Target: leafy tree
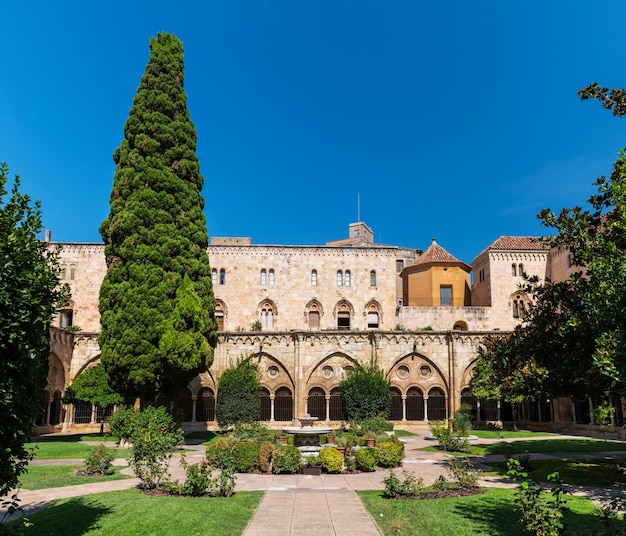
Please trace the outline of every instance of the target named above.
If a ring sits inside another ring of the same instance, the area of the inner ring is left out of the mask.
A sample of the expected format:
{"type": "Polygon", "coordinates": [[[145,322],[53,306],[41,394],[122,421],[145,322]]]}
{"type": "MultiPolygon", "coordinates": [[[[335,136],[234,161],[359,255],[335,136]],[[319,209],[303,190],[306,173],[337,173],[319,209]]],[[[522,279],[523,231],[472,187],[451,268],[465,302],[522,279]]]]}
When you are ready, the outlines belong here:
{"type": "MultiPolygon", "coordinates": [[[[556,232],[544,240],[549,247],[567,250],[576,269],[566,281],[540,283],[537,277],[526,279],[523,290],[535,297],[526,320],[509,337],[488,340],[480,354],[473,385],[475,394],[490,388],[498,394],[510,393],[516,396],[534,397],[542,393],[546,396],[600,395],[609,391],[623,392],[626,375],[626,156],[622,149],[609,178],[601,177],[594,182],[598,192],[588,199],[588,208],[576,207],[562,209],[558,214],[546,208],[539,215],[543,224],[556,232]]],[[[595,83],[578,92],[583,99],[596,98],[616,116],[626,115],[626,90],[608,90],[595,83]]]]}
{"type": "Polygon", "coordinates": [[[261,384],[257,365],[252,362],[253,355],[239,361],[234,367],[226,369],[219,378],[216,405],[216,417],[219,425],[223,427],[232,425],[238,422],[250,423],[261,420],[261,407],[260,400],[261,384]]]}
{"type": "Polygon", "coordinates": [[[7,199],[8,166],[3,163],[0,168],[0,424],[0,497],[16,486],[31,456],[24,445],[30,440],[33,424],[39,411],[42,391],[46,384],[49,348],[49,326],[53,315],[68,298],[68,287],[59,285],[58,252],[36,238],[42,227],[40,202],[31,203],[31,198],[19,191],[20,183],[19,177],[15,177],[11,192],[7,199]]]}
{"type": "Polygon", "coordinates": [[[383,371],[373,362],[365,366],[356,363],[355,368],[349,371],[347,376],[339,385],[345,416],[350,421],[360,422],[374,417],[381,414],[388,418],[391,406],[391,389],[389,380],[385,378],[383,371]]]}
{"type": "Polygon", "coordinates": [[[108,382],[106,373],[101,363],[98,364],[85,370],[75,377],[71,384],[65,390],[64,400],[66,403],[87,402],[104,408],[110,406],[124,402],[123,397],[111,389],[108,382]]]}
{"type": "Polygon", "coordinates": [[[103,363],[113,389],[125,395],[140,396],[153,401],[157,393],[173,399],[194,375],[211,365],[217,328],[213,313],[215,306],[207,249],[208,237],[203,209],[204,201],[200,193],[203,183],[196,154],[196,133],[186,105],[186,95],[183,89],[183,44],[173,35],[159,33],[150,43],[150,57],[124,128],[124,139],[113,155],[116,166],[109,214],[100,227],[105,246],[107,272],[100,290],[101,334],[99,339],[103,363]]]}

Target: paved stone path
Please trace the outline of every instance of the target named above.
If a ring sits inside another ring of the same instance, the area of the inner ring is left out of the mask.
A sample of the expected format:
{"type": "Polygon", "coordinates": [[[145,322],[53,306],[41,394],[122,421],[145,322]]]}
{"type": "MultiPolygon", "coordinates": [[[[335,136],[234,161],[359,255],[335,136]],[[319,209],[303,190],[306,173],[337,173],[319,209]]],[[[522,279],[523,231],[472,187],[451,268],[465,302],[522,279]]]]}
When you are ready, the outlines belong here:
{"type": "MultiPolygon", "coordinates": [[[[382,480],[389,474],[389,470],[378,470],[371,473],[366,473],[312,476],[308,475],[272,475],[238,474],[235,491],[265,490],[264,495],[252,519],[244,532],[244,536],[288,536],[346,536],[353,535],[368,536],[381,534],[375,522],[364,508],[355,491],[360,490],[377,490],[383,488],[382,480]]],[[[139,484],[138,478],[32,491],[22,489],[19,494],[21,504],[27,515],[47,506],[57,499],[132,488],[139,484]]],[[[433,444],[420,436],[403,437],[406,445],[403,466],[395,471],[402,478],[402,471],[409,471],[424,479],[426,485],[432,484],[441,474],[445,474],[445,453],[420,451],[414,449],[433,444]]],[[[626,451],[582,454],[531,454],[532,459],[582,458],[601,457],[625,457],[626,451]]],[[[569,486],[570,491],[596,499],[605,499],[620,491],[569,486]]],[[[204,457],[205,446],[200,445],[187,445],[185,455],[188,463],[195,463],[204,457]]],[[[486,477],[479,482],[481,486],[512,487],[516,485],[502,477],[486,477]]],[[[82,465],[82,460],[34,460],[30,465],[82,465]]],[[[185,474],[175,459],[170,468],[173,478],[182,480],[185,474]]],[[[473,459],[478,464],[505,460],[502,454],[473,459]]],[[[128,463],[123,459],[116,459],[113,464],[122,466],[128,463]]],[[[131,468],[124,468],[123,473],[132,475],[131,468]]],[[[478,444],[494,440],[478,440],[478,444]]]]}

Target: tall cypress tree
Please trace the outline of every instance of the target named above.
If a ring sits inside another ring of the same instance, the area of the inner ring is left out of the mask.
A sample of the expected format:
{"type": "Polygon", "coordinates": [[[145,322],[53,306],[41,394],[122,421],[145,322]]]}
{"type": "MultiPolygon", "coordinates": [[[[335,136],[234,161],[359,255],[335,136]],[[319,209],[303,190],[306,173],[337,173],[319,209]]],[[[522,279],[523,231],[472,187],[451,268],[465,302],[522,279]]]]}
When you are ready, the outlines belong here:
{"type": "Polygon", "coordinates": [[[101,357],[112,387],[120,393],[152,400],[156,394],[175,397],[193,376],[211,364],[216,335],[215,306],[207,248],[208,237],[201,193],[203,181],[196,155],[196,132],[186,105],[187,98],[183,88],[183,45],[175,36],[160,32],[150,43],[150,57],[124,128],[124,139],[112,155],[116,164],[109,214],[99,229],[105,244],[107,272],[100,290],[99,306],[102,328],[100,337],[101,357]],[[180,333],[181,348],[174,348],[173,328],[180,333]]]}

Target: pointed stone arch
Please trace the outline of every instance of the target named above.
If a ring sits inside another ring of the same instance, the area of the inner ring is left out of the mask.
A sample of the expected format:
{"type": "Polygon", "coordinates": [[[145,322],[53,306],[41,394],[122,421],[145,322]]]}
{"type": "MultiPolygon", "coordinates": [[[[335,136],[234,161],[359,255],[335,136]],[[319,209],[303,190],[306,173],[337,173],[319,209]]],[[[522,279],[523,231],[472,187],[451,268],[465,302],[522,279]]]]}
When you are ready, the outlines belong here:
{"type": "Polygon", "coordinates": [[[226,303],[221,299],[215,299],[215,316],[218,326],[218,331],[224,331],[227,325],[228,309],[226,303]]]}
{"type": "Polygon", "coordinates": [[[278,309],[274,301],[268,298],[266,298],[260,302],[257,308],[257,316],[260,320],[262,328],[266,329],[270,329],[274,328],[275,324],[275,320],[278,316],[278,309]]]}
{"type": "Polygon", "coordinates": [[[382,307],[378,301],[372,298],[366,305],[363,313],[366,318],[367,328],[370,329],[377,329],[383,322],[383,318],[382,307]]]}
{"type": "Polygon", "coordinates": [[[305,322],[310,330],[319,330],[321,326],[321,318],[324,314],[323,305],[315,298],[314,298],[308,302],[305,308],[304,317],[305,315],[305,322]]]}
{"type": "Polygon", "coordinates": [[[346,299],[341,299],[335,306],[333,313],[335,320],[337,329],[351,329],[353,323],[354,315],[354,308],[352,304],[346,299]]]}

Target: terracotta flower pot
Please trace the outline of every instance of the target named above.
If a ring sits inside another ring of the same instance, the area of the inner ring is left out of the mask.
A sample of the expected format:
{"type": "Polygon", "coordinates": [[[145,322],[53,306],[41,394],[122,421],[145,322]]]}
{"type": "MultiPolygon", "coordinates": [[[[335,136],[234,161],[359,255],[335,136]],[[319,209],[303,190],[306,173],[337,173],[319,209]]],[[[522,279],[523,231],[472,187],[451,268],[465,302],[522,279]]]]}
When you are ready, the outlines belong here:
{"type": "Polygon", "coordinates": [[[370,448],[375,446],[375,439],[373,438],[367,438],[366,441],[366,446],[370,448]]]}
{"type": "Polygon", "coordinates": [[[285,436],[279,436],[278,438],[280,443],[282,444],[286,444],[287,442],[287,437],[285,436]]]}
{"type": "Polygon", "coordinates": [[[330,435],[328,435],[327,434],[326,439],[327,444],[334,444],[334,436],[330,435]]]}

